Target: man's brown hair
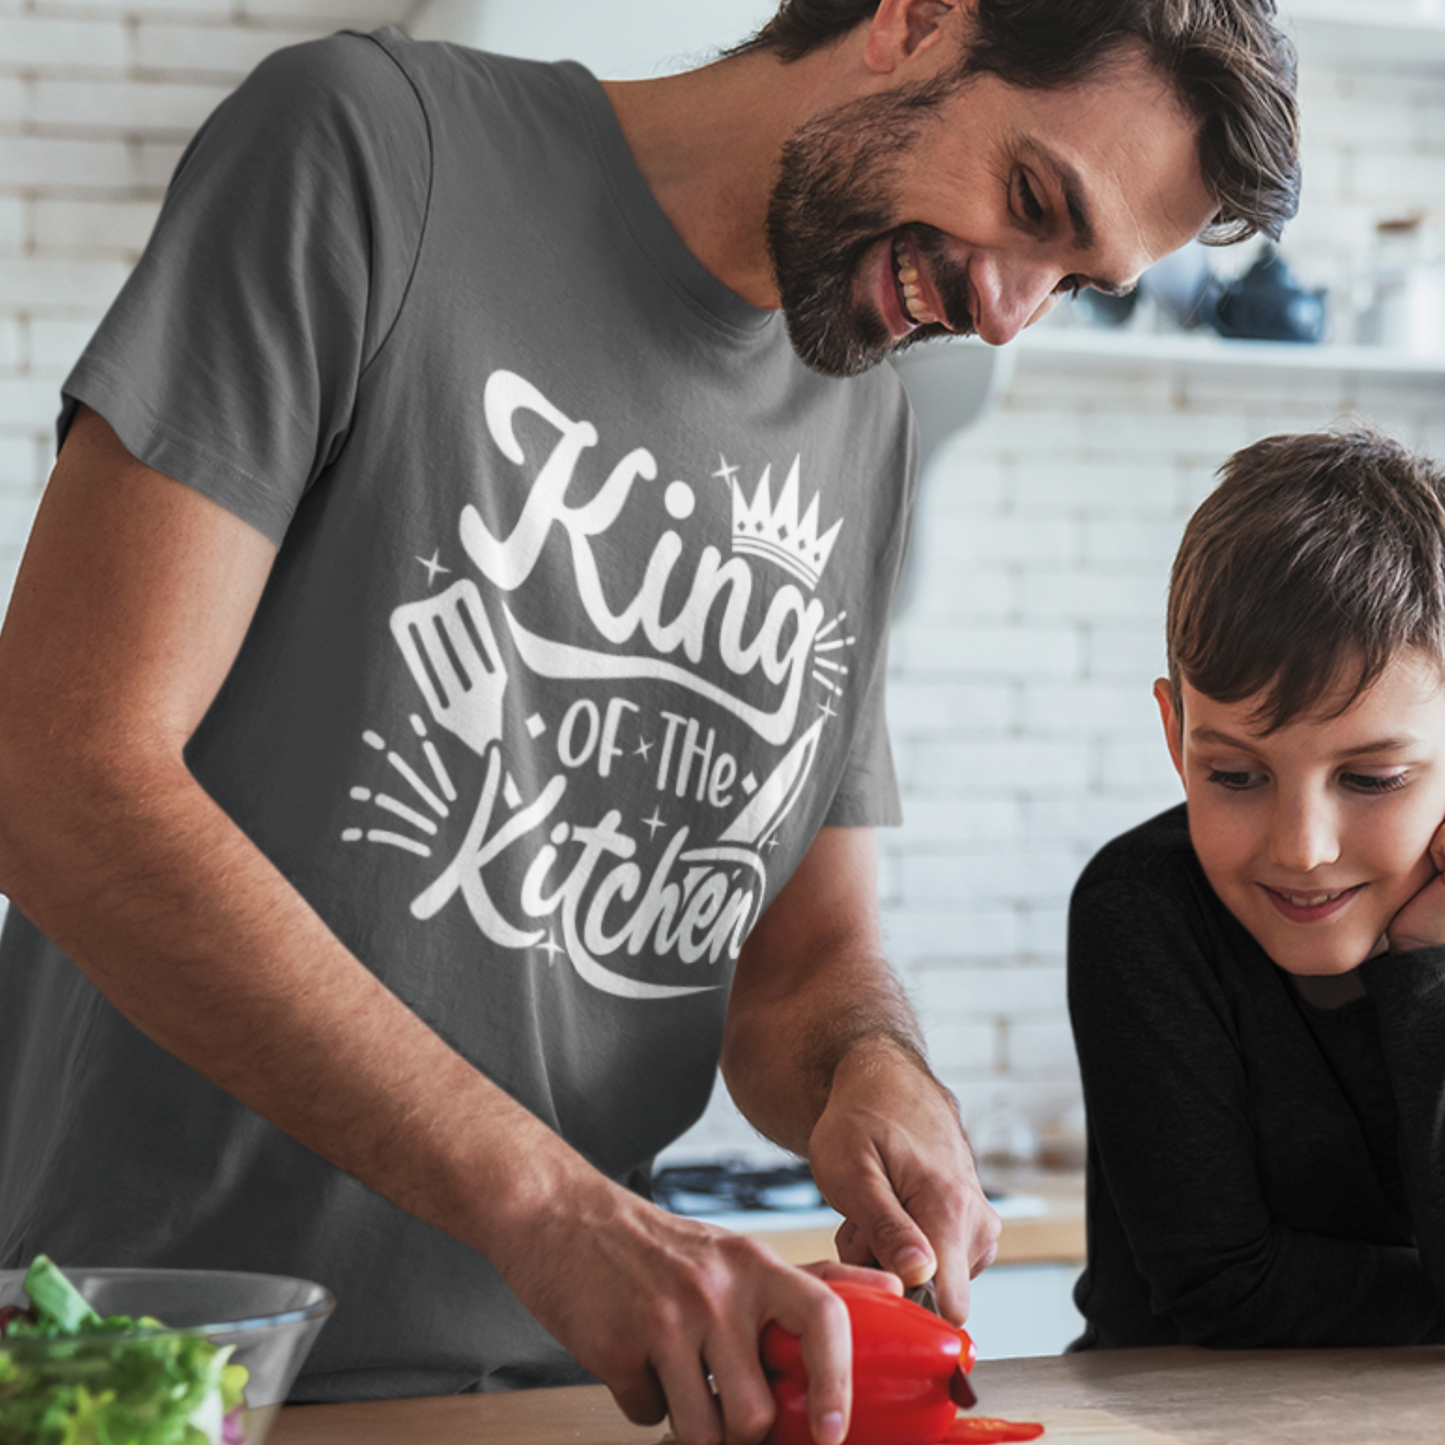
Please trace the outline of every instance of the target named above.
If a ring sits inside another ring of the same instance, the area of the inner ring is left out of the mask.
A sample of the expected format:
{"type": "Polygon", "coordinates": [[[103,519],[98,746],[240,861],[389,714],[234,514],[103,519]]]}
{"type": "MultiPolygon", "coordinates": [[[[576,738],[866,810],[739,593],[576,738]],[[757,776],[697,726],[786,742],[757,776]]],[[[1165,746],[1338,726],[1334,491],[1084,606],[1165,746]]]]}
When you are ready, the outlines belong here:
{"type": "Polygon", "coordinates": [[[1261,696],[1253,721],[1268,732],[1316,710],[1337,685],[1346,693],[1329,715],[1340,715],[1404,649],[1418,649],[1445,667],[1445,471],[1372,427],[1360,425],[1321,432],[1270,437],[1239,451],[1220,469],[1221,482],[1190,519],[1173,566],[1167,614],[1168,665],[1176,713],[1181,715],[1181,680],[1214,700],[1230,703],[1261,696]]]}
{"type": "MultiPolygon", "coordinates": [[[[1199,154],[1202,177],[1220,210],[1200,239],[1210,244],[1230,244],[1260,233],[1276,239],[1298,208],[1300,184],[1295,52],[1275,23],[1275,0],[976,0],[974,23],[957,78],[960,83],[986,73],[1023,88],[1048,89],[1098,76],[1131,47],[1141,47],[1199,126],[1199,154]]],[[[770,49],[786,63],[838,40],[877,11],[879,0],[784,0],[775,17],[734,53],[770,49]]]]}

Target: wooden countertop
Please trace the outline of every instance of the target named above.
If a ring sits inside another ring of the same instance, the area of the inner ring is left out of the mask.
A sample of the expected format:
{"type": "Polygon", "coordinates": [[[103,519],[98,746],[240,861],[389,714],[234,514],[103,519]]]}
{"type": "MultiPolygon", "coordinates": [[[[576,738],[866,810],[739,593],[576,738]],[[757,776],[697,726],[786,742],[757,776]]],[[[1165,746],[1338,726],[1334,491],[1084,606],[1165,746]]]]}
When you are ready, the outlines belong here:
{"type": "MultiPolygon", "coordinates": [[[[1328,1445],[1438,1445],[1445,1433],[1445,1348],[1355,1350],[1213,1352],[1190,1346],[1027,1359],[981,1361],[972,1376],[984,1413],[1045,1423],[1045,1445],[1328,1445]]],[[[639,1427],[627,1422],[603,1387],[593,1386],[486,1395],[284,1408],[267,1445],[612,1445],[659,1445],[668,1438],[665,1426],[639,1427]]]]}
{"type": "Polygon", "coordinates": [[[972,1377],[985,1410],[1014,1418],[1062,1407],[1101,1410],[1184,1445],[1438,1445],[1445,1436],[1445,1347],[1272,1351],[1210,1351],[1191,1346],[1148,1350],[1098,1351],[1041,1359],[1007,1359],[979,1363],[972,1377]]]}
{"type": "MultiPolygon", "coordinates": [[[[1085,1262],[1084,1173],[1031,1169],[991,1170],[985,1182],[1008,1195],[1041,1199],[1046,1207],[1041,1215],[1004,1218],[996,1265],[1085,1262]]],[[[831,1228],[759,1228],[748,1233],[768,1243],[789,1263],[801,1264],[835,1257],[831,1228]]]]}

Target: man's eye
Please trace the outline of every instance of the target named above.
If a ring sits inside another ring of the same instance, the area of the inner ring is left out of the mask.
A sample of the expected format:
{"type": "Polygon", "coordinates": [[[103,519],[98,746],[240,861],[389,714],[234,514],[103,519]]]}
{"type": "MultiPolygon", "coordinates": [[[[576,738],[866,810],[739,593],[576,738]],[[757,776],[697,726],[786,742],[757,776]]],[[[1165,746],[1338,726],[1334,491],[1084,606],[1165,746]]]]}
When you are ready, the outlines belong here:
{"type": "Polygon", "coordinates": [[[1027,219],[1034,222],[1041,220],[1044,214],[1042,206],[1035,193],[1025,172],[1019,172],[1020,203],[1027,219]]]}
{"type": "Polygon", "coordinates": [[[1208,782],[1231,790],[1242,791],[1259,785],[1263,780],[1263,775],[1246,771],[1232,771],[1212,769],[1208,775],[1208,782]]]}
{"type": "Polygon", "coordinates": [[[1341,783],[1352,790],[1369,794],[1376,794],[1392,792],[1407,785],[1408,773],[1387,774],[1389,775],[1341,774],[1341,783]]]}

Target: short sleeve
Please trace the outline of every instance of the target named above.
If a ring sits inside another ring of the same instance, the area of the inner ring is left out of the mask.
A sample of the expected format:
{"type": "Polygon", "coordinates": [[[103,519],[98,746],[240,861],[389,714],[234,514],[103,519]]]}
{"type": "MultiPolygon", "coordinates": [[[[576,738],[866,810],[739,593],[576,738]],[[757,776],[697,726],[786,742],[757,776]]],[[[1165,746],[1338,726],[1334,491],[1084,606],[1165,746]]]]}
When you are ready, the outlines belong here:
{"type": "MultiPolygon", "coordinates": [[[[888,635],[885,629],[878,646],[871,675],[862,700],[847,762],[824,822],[830,826],[898,827],[904,820],[887,722],[888,635]]],[[[887,590],[880,596],[880,605],[891,614],[907,564],[918,495],[918,432],[915,418],[896,373],[891,377],[897,389],[900,484],[897,503],[888,517],[889,536],[883,554],[890,558],[887,567],[879,569],[887,590]]]]}
{"type": "Polygon", "coordinates": [[[207,120],[183,155],[144,255],[66,383],[59,430],[62,442],[78,402],[103,414],[130,452],[148,465],[202,492],[279,542],[300,497],[344,445],[362,376],[385,339],[404,299],[424,228],[431,168],[430,143],[421,102],[396,62],[368,36],[341,34],[274,53],[207,120]]]}
{"type": "Polygon", "coordinates": [[[902,810],[886,720],[885,695],[887,667],[886,642],[880,647],[878,662],[862,707],[843,775],[833,797],[825,822],[830,826],[899,826],[902,822],[902,810]]]}

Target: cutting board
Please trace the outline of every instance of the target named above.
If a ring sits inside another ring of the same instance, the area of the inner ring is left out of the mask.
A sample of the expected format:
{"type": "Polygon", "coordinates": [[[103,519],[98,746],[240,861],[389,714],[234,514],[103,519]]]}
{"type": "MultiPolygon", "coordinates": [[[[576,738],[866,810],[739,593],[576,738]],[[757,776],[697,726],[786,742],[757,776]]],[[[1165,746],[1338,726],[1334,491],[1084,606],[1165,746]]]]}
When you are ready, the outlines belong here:
{"type": "MultiPolygon", "coordinates": [[[[1076,1442],[1085,1442],[1089,1445],[1181,1445],[1176,1437],[1163,1435],[1128,1423],[1106,1411],[1091,1409],[1055,1410],[1034,1412],[1026,1418],[1045,1425],[1045,1434],[1039,1438],[1040,1445],[1072,1445],[1076,1442]]],[[[659,1445],[678,1445],[671,1433],[663,1437],[659,1445]]],[[[982,1409],[977,1414],[987,1414],[982,1409]]]]}
{"type": "MultiPolygon", "coordinates": [[[[284,1409],[267,1445],[476,1445],[483,1440],[489,1445],[671,1445],[672,1437],[665,1429],[628,1425],[599,1386],[505,1395],[448,1397],[440,1399],[284,1409]]],[[[1040,1421],[1046,1428],[1040,1445],[1179,1445],[1177,1439],[1129,1424],[1109,1412],[1093,1409],[1053,1409],[1016,1417],[1040,1421]]]]}
{"type": "Polygon", "coordinates": [[[1041,1411],[1027,1417],[1045,1425],[1045,1433],[1040,1439],[1043,1445],[1055,1442],[1059,1445],[1070,1445],[1074,1442],[1086,1442],[1090,1445],[1180,1445],[1176,1437],[1163,1435],[1128,1423],[1107,1411],[1089,1409],[1041,1411]]]}

